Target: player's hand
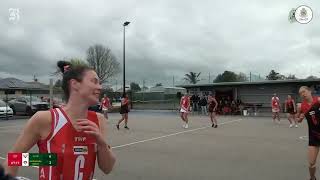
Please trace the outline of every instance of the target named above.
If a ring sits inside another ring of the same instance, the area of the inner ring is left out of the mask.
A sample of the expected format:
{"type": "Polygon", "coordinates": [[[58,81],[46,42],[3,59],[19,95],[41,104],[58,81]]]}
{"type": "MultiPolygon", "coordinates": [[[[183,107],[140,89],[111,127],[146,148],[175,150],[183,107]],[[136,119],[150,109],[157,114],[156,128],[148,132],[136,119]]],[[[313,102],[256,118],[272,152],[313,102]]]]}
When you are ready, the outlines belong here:
{"type": "Polygon", "coordinates": [[[85,133],[89,134],[95,137],[97,141],[97,144],[103,144],[104,142],[104,138],[103,138],[100,130],[98,126],[93,122],[87,119],[78,119],[77,124],[79,130],[84,132],[85,133]]]}
{"type": "Polygon", "coordinates": [[[299,123],[301,123],[303,120],[305,116],[303,115],[305,114],[299,114],[297,118],[299,123]]]}

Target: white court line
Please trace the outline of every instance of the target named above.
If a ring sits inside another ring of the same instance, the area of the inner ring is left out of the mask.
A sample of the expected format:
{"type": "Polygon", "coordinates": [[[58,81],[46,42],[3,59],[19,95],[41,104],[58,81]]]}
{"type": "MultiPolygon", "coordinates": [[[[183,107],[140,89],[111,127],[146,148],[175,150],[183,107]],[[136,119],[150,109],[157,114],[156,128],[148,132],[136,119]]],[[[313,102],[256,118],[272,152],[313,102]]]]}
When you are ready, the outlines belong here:
{"type": "MultiPolygon", "coordinates": [[[[173,136],[186,133],[195,131],[204,129],[208,128],[212,128],[211,125],[210,126],[206,126],[198,128],[187,130],[175,133],[162,136],[148,139],[134,142],[122,145],[120,145],[112,147],[112,149],[117,149],[119,148],[128,146],[141,143],[146,142],[152,141],[173,136]]],[[[235,120],[224,122],[217,125],[219,125],[228,124],[236,122],[239,122],[243,120],[241,119],[237,119],[239,120],[235,120]]],[[[4,159],[7,159],[0,156],[0,159],[6,160],[4,159]]],[[[40,167],[34,166],[31,167],[38,168],[40,167]]]]}
{"type": "Polygon", "coordinates": [[[299,139],[303,140],[308,141],[308,136],[300,136],[299,139]]]}
{"type": "MultiPolygon", "coordinates": [[[[211,127],[209,128],[213,128],[210,126],[212,125],[208,126],[193,129],[189,130],[187,130],[175,133],[162,136],[158,137],[156,137],[144,140],[134,142],[122,145],[120,145],[112,147],[112,149],[117,149],[119,148],[128,146],[141,143],[145,142],[152,141],[173,136],[181,134],[195,131],[205,129],[211,127]]],[[[242,119],[237,119],[239,120],[235,120],[222,123],[218,124],[219,125],[227,124],[237,122],[242,121],[242,119]]]]}
{"type": "Polygon", "coordinates": [[[12,126],[0,126],[0,130],[2,128],[7,128],[20,127],[24,127],[24,125],[16,125],[12,126]]]}
{"type": "Polygon", "coordinates": [[[25,177],[19,176],[18,177],[14,177],[18,180],[32,180],[30,179],[25,177]]]}

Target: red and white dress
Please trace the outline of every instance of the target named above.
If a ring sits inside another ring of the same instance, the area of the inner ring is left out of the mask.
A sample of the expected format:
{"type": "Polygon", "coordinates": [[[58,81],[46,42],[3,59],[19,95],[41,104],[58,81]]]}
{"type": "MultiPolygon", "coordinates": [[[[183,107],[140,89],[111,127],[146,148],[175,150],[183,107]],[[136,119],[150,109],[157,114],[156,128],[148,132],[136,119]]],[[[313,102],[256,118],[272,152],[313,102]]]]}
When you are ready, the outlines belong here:
{"type": "Polygon", "coordinates": [[[184,96],[181,98],[180,105],[181,107],[180,112],[184,113],[188,113],[189,111],[189,109],[188,109],[190,106],[190,98],[188,96],[184,96]]]}
{"type": "Polygon", "coordinates": [[[271,103],[272,105],[272,112],[277,113],[275,112],[280,112],[280,103],[278,102],[280,102],[278,97],[272,97],[271,103]]]}
{"type": "Polygon", "coordinates": [[[108,97],[104,97],[106,98],[103,98],[102,103],[102,109],[103,111],[107,111],[108,110],[110,105],[110,101],[108,97]]]}
{"type": "MultiPolygon", "coordinates": [[[[89,180],[93,179],[96,157],[97,150],[97,146],[96,141],[94,137],[83,132],[79,132],[73,127],[69,118],[66,114],[62,108],[50,109],[52,117],[51,131],[49,135],[45,140],[41,140],[37,142],[39,153],[57,153],[57,166],[39,166],[39,180],[89,180]]],[[[98,118],[96,113],[92,111],[88,111],[87,119],[95,123],[99,126],[98,118]]]]}

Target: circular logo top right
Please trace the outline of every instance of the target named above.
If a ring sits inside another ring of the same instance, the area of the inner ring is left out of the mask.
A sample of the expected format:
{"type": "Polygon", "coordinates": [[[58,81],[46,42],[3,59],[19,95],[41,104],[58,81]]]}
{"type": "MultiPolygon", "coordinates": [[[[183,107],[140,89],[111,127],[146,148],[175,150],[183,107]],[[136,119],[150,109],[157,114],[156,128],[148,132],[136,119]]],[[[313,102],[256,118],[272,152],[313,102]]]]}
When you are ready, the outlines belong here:
{"type": "Polygon", "coordinates": [[[313,16],[313,12],[311,8],[305,5],[300,5],[302,6],[299,6],[296,10],[294,15],[297,22],[298,22],[302,24],[306,24],[310,22],[312,20],[313,16]]]}

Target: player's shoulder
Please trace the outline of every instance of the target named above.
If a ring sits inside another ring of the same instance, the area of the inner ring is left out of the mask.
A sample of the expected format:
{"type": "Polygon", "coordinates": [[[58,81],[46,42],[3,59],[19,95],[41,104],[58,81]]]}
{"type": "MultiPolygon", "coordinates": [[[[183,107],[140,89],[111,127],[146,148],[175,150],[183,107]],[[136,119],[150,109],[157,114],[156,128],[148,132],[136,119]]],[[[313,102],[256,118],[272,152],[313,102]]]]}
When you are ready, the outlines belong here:
{"type": "Polygon", "coordinates": [[[52,116],[50,110],[46,110],[48,111],[39,111],[34,114],[31,118],[30,120],[32,123],[41,127],[44,127],[51,126],[52,118],[52,116]]]}

